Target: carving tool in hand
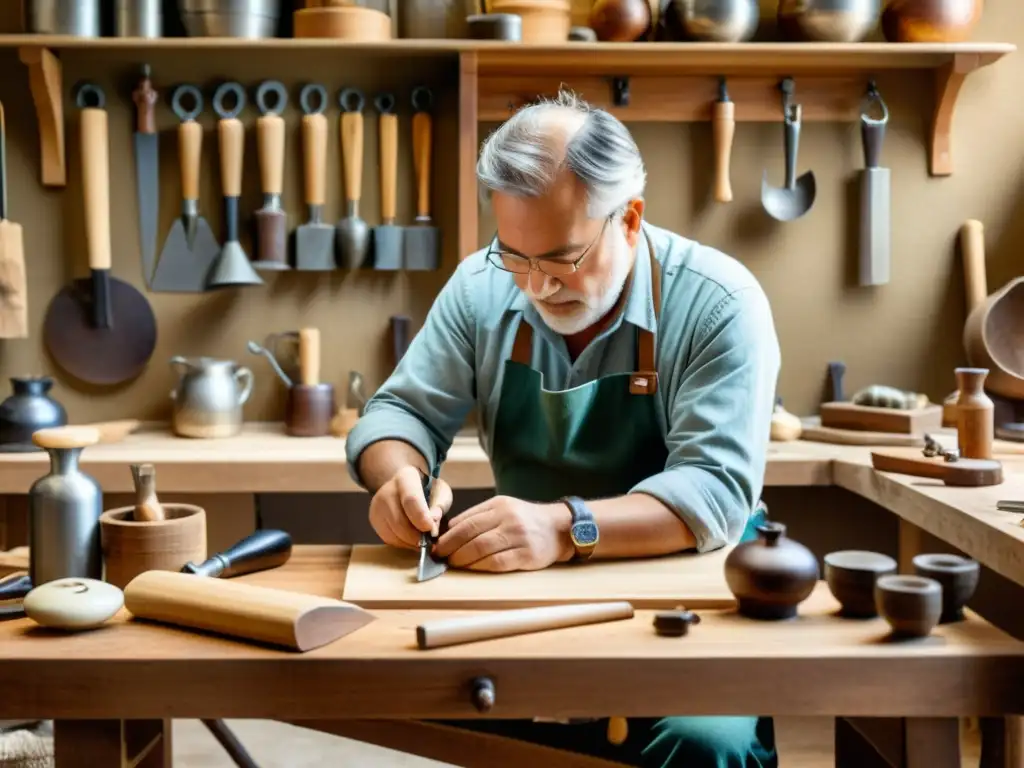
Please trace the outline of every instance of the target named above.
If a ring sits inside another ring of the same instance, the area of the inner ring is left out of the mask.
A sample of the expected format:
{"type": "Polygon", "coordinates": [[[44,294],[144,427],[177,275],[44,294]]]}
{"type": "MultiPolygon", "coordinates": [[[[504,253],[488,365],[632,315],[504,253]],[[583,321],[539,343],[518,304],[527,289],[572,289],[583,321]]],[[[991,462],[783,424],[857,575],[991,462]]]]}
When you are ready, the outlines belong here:
{"type": "Polygon", "coordinates": [[[308,221],[297,228],[295,269],[306,271],[327,271],[336,269],[335,240],[335,227],[322,221],[326,197],[326,167],[328,127],[327,117],[323,114],[327,104],[327,92],[322,84],[306,84],[300,94],[300,104],[303,112],[302,125],[304,184],[304,196],[308,211],[308,221]]]}
{"type": "Polygon", "coordinates": [[[362,266],[366,258],[369,246],[369,227],[359,215],[363,167],[364,121],[362,112],[365,102],[362,92],[353,88],[346,88],[340,93],[339,100],[342,111],[340,122],[340,136],[343,156],[346,208],[346,216],[339,221],[336,228],[337,244],[342,266],[347,269],[355,269],[362,266]]]}
{"type": "Polygon", "coordinates": [[[244,126],[237,117],[246,105],[245,89],[238,82],[227,82],[219,86],[214,95],[213,106],[219,117],[218,128],[221,178],[225,217],[225,241],[208,277],[207,288],[212,289],[259,285],[265,284],[251,264],[239,241],[239,205],[241,194],[244,154],[244,126]],[[224,99],[230,95],[235,97],[235,107],[229,110],[224,107],[224,99]]]}
{"type": "Polygon", "coordinates": [[[859,239],[859,285],[864,286],[887,284],[890,279],[891,247],[891,170],[879,166],[881,150],[889,115],[887,107],[872,83],[860,114],[860,121],[865,164],[861,179],[861,211],[859,239]],[[872,118],[867,113],[867,108],[872,101],[876,101],[882,114],[881,118],[872,118]]]}
{"type": "Polygon", "coordinates": [[[132,285],[110,276],[112,254],[110,198],[109,135],[104,91],[94,84],[86,83],[78,87],[75,99],[80,111],[82,178],[85,213],[85,226],[90,278],[76,280],[57,294],[49,305],[43,327],[44,342],[58,364],[68,373],[85,382],[98,385],[114,385],[136,378],[147,365],[156,345],[157,333],[155,315],[145,296],[132,285]]]}
{"type": "Polygon", "coordinates": [[[28,303],[22,226],[8,220],[6,134],[5,117],[2,103],[0,103],[0,338],[28,338],[27,302],[28,303]]]}
{"type": "MultiPolygon", "coordinates": [[[[443,574],[447,569],[447,563],[442,560],[435,559],[432,552],[432,547],[436,540],[429,532],[422,532],[420,537],[419,550],[419,559],[417,573],[417,581],[422,582],[435,578],[443,574]]],[[[430,504],[434,478],[430,475],[424,475],[423,483],[424,497],[429,508],[430,504]]]]}
{"type": "Polygon", "coordinates": [[[432,132],[432,119],[430,113],[433,103],[433,94],[427,87],[419,86],[413,90],[412,101],[415,112],[412,121],[414,167],[416,176],[416,217],[414,225],[405,229],[403,241],[404,256],[403,261],[406,270],[437,270],[439,259],[439,237],[437,228],[433,226],[430,211],[432,132]]]}
{"type": "Polygon", "coordinates": [[[258,160],[263,200],[263,205],[254,215],[256,234],[255,250],[257,258],[253,263],[255,269],[269,271],[283,271],[291,268],[288,259],[288,243],[287,216],[281,205],[283,186],[285,147],[285,122],[280,113],[287,104],[287,92],[283,84],[277,81],[263,81],[256,91],[256,101],[261,115],[257,120],[257,138],[258,160]]]}
{"type": "Polygon", "coordinates": [[[176,218],[166,239],[155,269],[151,290],[161,292],[200,293],[206,291],[207,277],[221,249],[205,218],[199,215],[198,209],[203,131],[196,119],[202,112],[204,103],[201,91],[195,85],[185,84],[177,87],[172,93],[171,108],[180,121],[178,129],[178,144],[181,184],[181,215],[176,218]],[[191,101],[191,109],[185,106],[191,101]]]}
{"type": "Polygon", "coordinates": [[[733,198],[730,176],[731,153],[735,130],[735,103],[729,99],[725,77],[719,80],[719,99],[713,104],[712,126],[715,155],[715,176],[714,197],[717,202],[731,202],[733,198]]]}
{"type": "Polygon", "coordinates": [[[382,223],[373,229],[373,265],[375,270],[401,270],[403,258],[403,228],[395,224],[396,218],[398,135],[398,118],[395,112],[395,97],[389,93],[382,93],[376,97],[374,103],[379,113],[379,131],[380,211],[382,223]]]}
{"type": "Polygon", "coordinates": [[[159,138],[156,129],[154,110],[158,95],[151,82],[151,68],[144,64],[139,82],[132,94],[136,110],[136,128],[133,137],[140,236],[140,246],[144,280],[147,287],[151,289],[155,265],[157,229],[159,217],[159,138]]]}

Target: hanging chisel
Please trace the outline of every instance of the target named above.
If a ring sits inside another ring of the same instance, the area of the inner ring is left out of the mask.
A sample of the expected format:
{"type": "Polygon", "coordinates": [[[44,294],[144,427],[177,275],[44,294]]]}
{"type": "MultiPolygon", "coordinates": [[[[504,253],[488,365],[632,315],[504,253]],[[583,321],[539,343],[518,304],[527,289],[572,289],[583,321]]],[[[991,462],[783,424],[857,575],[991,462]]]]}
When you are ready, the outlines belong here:
{"type": "Polygon", "coordinates": [[[888,119],[888,109],[872,83],[860,116],[865,165],[861,180],[861,208],[859,248],[859,285],[864,286],[887,284],[890,280],[891,248],[891,172],[889,168],[879,167],[881,149],[888,119]],[[877,101],[883,116],[878,119],[870,117],[866,110],[871,101],[877,101]]]}
{"type": "Polygon", "coordinates": [[[715,176],[714,197],[717,202],[731,202],[733,198],[730,176],[731,153],[735,129],[735,103],[729,99],[725,78],[720,78],[718,100],[713,104],[712,124],[715,158],[715,176]]]}
{"type": "MultiPolygon", "coordinates": [[[[422,532],[420,537],[419,552],[419,560],[417,574],[417,581],[422,582],[435,578],[443,574],[448,569],[445,561],[435,559],[432,553],[432,547],[436,540],[429,532],[422,532]]],[[[424,496],[429,508],[434,477],[425,473],[423,481],[424,496]]]]}
{"type": "Polygon", "coordinates": [[[152,85],[150,65],[144,65],[140,80],[132,95],[136,108],[136,130],[133,134],[139,219],[141,255],[145,285],[151,289],[156,263],[157,234],[159,215],[159,148],[154,111],[158,95],[152,85]]]}

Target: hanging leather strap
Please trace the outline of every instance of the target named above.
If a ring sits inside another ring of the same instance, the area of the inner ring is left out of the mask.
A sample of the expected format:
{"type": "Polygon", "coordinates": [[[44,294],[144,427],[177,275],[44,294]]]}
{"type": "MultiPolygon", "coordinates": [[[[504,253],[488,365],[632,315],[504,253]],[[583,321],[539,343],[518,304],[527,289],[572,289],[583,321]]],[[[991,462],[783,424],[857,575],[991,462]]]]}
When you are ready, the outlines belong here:
{"type": "MultiPolygon", "coordinates": [[[[637,328],[637,360],[636,369],[630,379],[630,393],[651,396],[657,392],[658,380],[655,363],[656,357],[656,334],[643,328],[637,328]]],[[[531,365],[533,330],[531,325],[521,317],[514,341],[511,360],[529,367],[531,365]]],[[[649,255],[651,275],[651,290],[656,328],[660,317],[661,295],[661,267],[655,256],[653,244],[645,231],[649,255]]],[[[631,287],[632,275],[627,290],[631,287]]]]}

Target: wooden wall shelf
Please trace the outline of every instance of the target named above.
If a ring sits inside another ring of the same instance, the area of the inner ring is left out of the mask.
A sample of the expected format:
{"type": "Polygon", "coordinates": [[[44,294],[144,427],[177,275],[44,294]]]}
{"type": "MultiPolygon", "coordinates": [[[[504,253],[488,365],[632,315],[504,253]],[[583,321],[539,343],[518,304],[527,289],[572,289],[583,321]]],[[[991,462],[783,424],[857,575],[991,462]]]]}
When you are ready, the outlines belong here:
{"type": "Polygon", "coordinates": [[[477,227],[475,168],[479,121],[502,121],[513,109],[541,95],[553,95],[563,82],[595,104],[609,108],[625,121],[708,121],[719,78],[726,77],[738,121],[777,121],[783,117],[776,84],[784,77],[796,78],[795,100],[802,104],[805,121],[853,120],[870,81],[880,73],[895,70],[930,70],[936,94],[929,141],[929,172],[939,177],[952,174],[951,129],[957,96],[967,75],[1017,50],[1013,43],[909,44],[871,43],[841,44],[807,43],[569,43],[551,46],[513,44],[497,41],[443,40],[396,40],[383,43],[361,43],[324,39],[165,38],[153,40],[126,38],[85,38],[25,34],[0,36],[0,48],[18,48],[32,75],[33,93],[43,138],[43,184],[63,184],[62,87],[57,53],[62,50],[120,51],[133,53],[218,50],[302,52],[327,51],[341,55],[449,58],[458,62],[460,77],[460,253],[464,256],[476,249],[477,227]],[[628,88],[628,102],[621,98],[623,84],[628,88]]]}

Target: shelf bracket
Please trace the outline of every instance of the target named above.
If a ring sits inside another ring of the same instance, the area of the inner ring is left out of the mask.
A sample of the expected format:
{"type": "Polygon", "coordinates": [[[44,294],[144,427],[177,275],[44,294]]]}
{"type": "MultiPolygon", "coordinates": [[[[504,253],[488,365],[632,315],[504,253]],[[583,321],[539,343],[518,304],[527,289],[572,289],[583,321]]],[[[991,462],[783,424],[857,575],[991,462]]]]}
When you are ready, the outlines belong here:
{"type": "Polygon", "coordinates": [[[630,100],[630,78],[627,76],[612,77],[611,85],[612,93],[612,100],[615,107],[625,107],[629,106],[630,100]]]}
{"type": "Polygon", "coordinates": [[[956,103],[960,90],[967,75],[982,65],[980,58],[977,54],[955,54],[952,61],[936,70],[935,75],[935,104],[931,130],[930,144],[929,173],[933,176],[947,176],[952,174],[953,170],[951,147],[952,126],[956,103]]]}
{"type": "Polygon", "coordinates": [[[30,88],[36,111],[40,137],[41,165],[41,181],[45,187],[65,187],[66,181],[65,141],[63,110],[62,68],[59,59],[48,48],[31,46],[19,48],[19,59],[28,67],[30,88]]]}

